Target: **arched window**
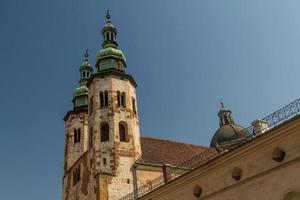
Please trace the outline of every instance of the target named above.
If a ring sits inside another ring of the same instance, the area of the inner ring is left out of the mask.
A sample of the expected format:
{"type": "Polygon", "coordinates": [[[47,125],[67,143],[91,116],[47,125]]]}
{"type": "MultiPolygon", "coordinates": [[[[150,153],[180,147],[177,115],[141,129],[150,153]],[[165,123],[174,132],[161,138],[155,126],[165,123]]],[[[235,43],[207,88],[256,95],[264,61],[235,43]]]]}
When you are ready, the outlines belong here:
{"type": "Polygon", "coordinates": [[[109,141],[109,125],[105,123],[106,124],[102,124],[101,127],[101,134],[100,132],[101,136],[101,142],[109,141]]]}
{"type": "Polygon", "coordinates": [[[74,129],[74,143],[79,143],[80,142],[81,134],[81,130],[79,127],[78,129],[74,129]]]}
{"type": "Polygon", "coordinates": [[[106,41],[109,40],[109,33],[106,33],[106,41]]]}
{"type": "Polygon", "coordinates": [[[136,99],[132,98],[132,104],[133,114],[136,115],[137,114],[136,109],[136,104],[135,106],[136,102],[135,104],[135,100],[136,99]]]}
{"type": "Polygon", "coordinates": [[[107,107],[108,105],[108,91],[104,91],[104,106],[107,107]]]}
{"type": "Polygon", "coordinates": [[[92,148],[93,144],[93,129],[91,126],[89,134],[89,148],[92,148]]]}
{"type": "Polygon", "coordinates": [[[104,96],[102,91],[101,90],[99,95],[100,103],[100,108],[103,108],[104,106],[104,96]]]}
{"type": "Polygon", "coordinates": [[[125,142],[129,141],[127,139],[127,129],[126,124],[122,123],[119,123],[119,138],[121,142],[125,142]]]}
{"type": "Polygon", "coordinates": [[[224,118],[224,123],[227,124],[229,123],[228,117],[225,115],[224,118]]]}
{"type": "Polygon", "coordinates": [[[117,91],[117,99],[118,107],[122,106],[121,105],[121,95],[119,91],[117,91]]]}
{"type": "Polygon", "coordinates": [[[121,106],[125,108],[126,108],[126,96],[124,91],[121,96],[121,106]]]}

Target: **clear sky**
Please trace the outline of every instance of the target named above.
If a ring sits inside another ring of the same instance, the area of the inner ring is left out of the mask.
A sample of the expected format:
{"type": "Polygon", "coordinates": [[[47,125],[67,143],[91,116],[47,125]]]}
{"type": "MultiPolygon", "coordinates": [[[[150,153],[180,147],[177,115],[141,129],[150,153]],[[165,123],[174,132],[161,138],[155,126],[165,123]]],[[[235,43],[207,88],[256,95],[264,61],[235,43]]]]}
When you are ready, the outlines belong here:
{"type": "Polygon", "coordinates": [[[118,41],[127,58],[127,72],[134,76],[138,84],[137,90],[141,129],[143,136],[157,137],[199,144],[208,145],[213,134],[218,127],[217,115],[220,98],[233,112],[235,122],[247,127],[255,118],[263,117],[294,100],[300,96],[300,0],[284,0],[228,0],[224,1],[208,0],[76,0],[0,0],[0,52],[1,68],[0,89],[1,93],[0,130],[0,154],[1,158],[0,173],[0,199],[11,200],[52,200],[61,199],[64,144],[64,126],[63,117],[72,107],[71,101],[74,88],[78,85],[79,75],[78,70],[82,62],[85,49],[90,48],[90,61],[94,65],[95,56],[101,45],[102,40],[100,31],[105,22],[104,16],[107,8],[111,9],[112,20],[119,30],[118,41]]]}

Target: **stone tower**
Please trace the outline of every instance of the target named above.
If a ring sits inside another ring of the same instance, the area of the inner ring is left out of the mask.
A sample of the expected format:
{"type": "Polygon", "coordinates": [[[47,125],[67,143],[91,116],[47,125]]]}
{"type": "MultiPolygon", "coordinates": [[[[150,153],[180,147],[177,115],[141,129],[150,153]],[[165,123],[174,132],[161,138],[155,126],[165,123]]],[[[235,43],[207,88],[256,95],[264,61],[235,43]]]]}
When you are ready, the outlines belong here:
{"type": "Polygon", "coordinates": [[[117,36],[117,30],[111,21],[111,17],[108,11],[106,17],[107,21],[101,32],[103,37],[102,48],[96,56],[96,72],[92,74],[92,68],[88,61],[88,56],[86,52],[84,61],[80,69],[80,86],[75,91],[73,102],[74,106],[73,110],[68,112],[64,119],[65,121],[65,164],[63,188],[63,200],[116,200],[133,191],[133,177],[131,169],[133,164],[141,155],[141,150],[139,124],[136,96],[136,84],[132,76],[125,72],[126,66],[126,59],[122,51],[118,49],[117,36]]]}
{"type": "Polygon", "coordinates": [[[84,60],[79,70],[80,72],[80,86],[76,88],[74,93],[72,103],[73,101],[73,110],[69,111],[65,117],[65,154],[64,167],[65,171],[69,169],[87,149],[88,143],[88,89],[86,86],[87,81],[90,77],[92,73],[92,68],[88,61],[88,52],[86,52],[84,60]]]}

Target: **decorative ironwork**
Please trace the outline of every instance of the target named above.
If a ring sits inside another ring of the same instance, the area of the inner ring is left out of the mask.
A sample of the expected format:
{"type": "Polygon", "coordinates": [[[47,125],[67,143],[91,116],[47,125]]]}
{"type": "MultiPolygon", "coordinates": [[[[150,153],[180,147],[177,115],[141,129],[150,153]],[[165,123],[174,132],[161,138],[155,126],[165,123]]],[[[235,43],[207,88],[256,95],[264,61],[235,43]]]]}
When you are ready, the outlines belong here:
{"type": "MultiPolygon", "coordinates": [[[[138,190],[123,197],[119,200],[135,200],[142,196],[143,196],[168,182],[173,180],[178,177],[190,171],[196,167],[220,155],[221,154],[217,154],[210,149],[209,149],[204,152],[183,163],[169,171],[168,172],[167,176],[162,175],[147,183],[138,188],[138,190]]],[[[262,133],[275,127],[285,122],[295,116],[300,114],[300,98],[276,111],[262,119],[264,121],[267,123],[267,126],[262,129],[262,133]]],[[[245,129],[255,137],[256,135],[255,130],[253,126],[250,126],[245,129]]]]}
{"type": "MultiPolygon", "coordinates": [[[[263,132],[264,132],[273,128],[276,126],[277,126],[288,120],[297,115],[300,114],[300,98],[298,98],[298,99],[285,106],[278,110],[263,118],[262,120],[266,122],[267,124],[267,126],[260,131],[263,132]]],[[[255,131],[253,126],[250,126],[245,129],[255,137],[257,133],[255,131]]]]}
{"type": "Polygon", "coordinates": [[[190,159],[179,165],[174,168],[168,170],[167,175],[162,175],[145,184],[138,188],[138,189],[135,194],[134,192],[127,195],[121,198],[120,200],[133,200],[137,199],[142,196],[165,184],[166,183],[190,171],[201,164],[211,159],[217,155],[216,153],[217,152],[210,149],[207,149],[207,150],[200,154],[190,159]]]}

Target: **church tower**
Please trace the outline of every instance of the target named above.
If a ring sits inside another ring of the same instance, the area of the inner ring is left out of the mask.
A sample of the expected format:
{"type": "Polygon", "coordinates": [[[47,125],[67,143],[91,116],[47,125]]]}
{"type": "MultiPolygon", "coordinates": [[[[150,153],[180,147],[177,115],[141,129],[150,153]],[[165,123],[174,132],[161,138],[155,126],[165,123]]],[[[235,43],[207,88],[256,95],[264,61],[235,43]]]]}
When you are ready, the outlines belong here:
{"type": "Polygon", "coordinates": [[[84,60],[80,68],[80,86],[75,89],[73,100],[73,110],[69,111],[65,117],[65,154],[63,188],[63,200],[116,200],[133,191],[133,180],[132,167],[134,163],[141,155],[141,150],[139,126],[139,118],[137,109],[136,84],[132,76],[126,73],[126,58],[122,51],[118,48],[117,37],[118,32],[116,28],[112,23],[109,11],[106,16],[107,21],[101,32],[103,39],[102,48],[96,56],[96,72],[92,74],[92,68],[88,60],[88,52],[86,52],[84,60]]]}
{"type": "Polygon", "coordinates": [[[132,76],[125,72],[126,64],[126,59],[122,51],[118,49],[117,36],[117,30],[112,23],[110,15],[108,11],[106,17],[107,21],[101,32],[103,37],[102,48],[96,57],[96,64],[97,72],[91,76],[87,84],[89,91],[89,109],[88,113],[89,135],[90,140],[89,143],[90,152],[89,157],[92,171],[97,178],[100,185],[100,199],[117,199],[127,194],[133,190],[131,167],[136,160],[140,157],[141,151],[139,125],[138,115],[136,103],[136,84],[132,76]]]}
{"type": "Polygon", "coordinates": [[[86,86],[87,81],[90,77],[92,72],[92,68],[88,61],[88,52],[86,52],[84,60],[79,70],[80,72],[80,82],[79,80],[80,85],[75,89],[72,102],[73,102],[73,110],[69,111],[65,117],[65,155],[64,166],[65,172],[70,168],[87,149],[88,139],[88,89],[86,86]]]}

